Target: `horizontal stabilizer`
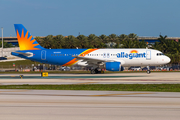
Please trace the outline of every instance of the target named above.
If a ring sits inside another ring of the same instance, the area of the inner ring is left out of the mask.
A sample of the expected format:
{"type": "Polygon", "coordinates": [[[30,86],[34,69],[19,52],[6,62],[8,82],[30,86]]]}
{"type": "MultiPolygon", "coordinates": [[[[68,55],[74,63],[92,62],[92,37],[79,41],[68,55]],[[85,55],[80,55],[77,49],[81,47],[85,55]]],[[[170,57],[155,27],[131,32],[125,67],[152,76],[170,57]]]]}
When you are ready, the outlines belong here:
{"type": "Polygon", "coordinates": [[[28,53],[18,52],[11,52],[12,56],[14,53],[28,57],[32,56],[32,53],[28,53]]]}

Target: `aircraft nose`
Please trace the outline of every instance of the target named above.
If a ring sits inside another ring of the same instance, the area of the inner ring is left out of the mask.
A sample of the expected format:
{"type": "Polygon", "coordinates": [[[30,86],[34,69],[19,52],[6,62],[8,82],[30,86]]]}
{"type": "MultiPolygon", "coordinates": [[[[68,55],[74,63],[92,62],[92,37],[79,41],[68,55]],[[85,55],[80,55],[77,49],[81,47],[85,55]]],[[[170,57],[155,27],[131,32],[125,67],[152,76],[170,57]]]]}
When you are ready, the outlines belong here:
{"type": "Polygon", "coordinates": [[[166,56],[165,62],[168,63],[172,60],[170,58],[166,56]]]}

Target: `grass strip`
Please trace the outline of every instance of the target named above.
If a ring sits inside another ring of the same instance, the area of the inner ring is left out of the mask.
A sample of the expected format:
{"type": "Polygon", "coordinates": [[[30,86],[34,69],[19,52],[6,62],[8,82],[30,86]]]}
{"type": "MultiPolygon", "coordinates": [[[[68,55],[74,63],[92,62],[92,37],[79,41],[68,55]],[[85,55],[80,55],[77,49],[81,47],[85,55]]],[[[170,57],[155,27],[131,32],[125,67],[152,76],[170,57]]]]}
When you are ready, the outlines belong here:
{"type": "Polygon", "coordinates": [[[12,66],[14,62],[16,66],[17,65],[30,65],[31,66],[33,64],[39,64],[41,63],[29,60],[19,60],[15,61],[6,61],[0,62],[0,66],[3,65],[3,66],[7,65],[11,65],[12,66]]]}
{"type": "Polygon", "coordinates": [[[79,85],[31,85],[25,84],[27,85],[0,85],[0,89],[27,89],[44,90],[88,90],[105,91],[145,91],[162,92],[180,92],[180,84],[97,84],[79,85]]]}

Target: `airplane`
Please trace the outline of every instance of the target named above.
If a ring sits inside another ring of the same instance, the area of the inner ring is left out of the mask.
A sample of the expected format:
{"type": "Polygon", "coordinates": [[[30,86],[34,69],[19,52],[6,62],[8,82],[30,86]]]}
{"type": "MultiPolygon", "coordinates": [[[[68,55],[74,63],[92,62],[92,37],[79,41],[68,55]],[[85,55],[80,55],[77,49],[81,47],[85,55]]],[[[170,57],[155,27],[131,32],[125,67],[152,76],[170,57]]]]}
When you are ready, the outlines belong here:
{"type": "Polygon", "coordinates": [[[128,49],[97,49],[99,48],[91,49],[47,49],[42,47],[33,37],[22,24],[14,24],[15,29],[17,36],[18,42],[20,49],[20,50],[13,52],[11,52],[12,55],[30,60],[35,61],[46,64],[51,64],[55,65],[68,66],[76,65],[83,66],[87,66],[91,67],[91,74],[104,73],[104,69],[108,70],[109,71],[123,71],[124,67],[137,66],[147,66],[148,70],[147,71],[148,75],[151,72],[149,68],[149,66],[156,66],[165,64],[170,63],[171,59],[158,50],[150,49],[145,48],[145,49],[134,48],[128,49]]]}

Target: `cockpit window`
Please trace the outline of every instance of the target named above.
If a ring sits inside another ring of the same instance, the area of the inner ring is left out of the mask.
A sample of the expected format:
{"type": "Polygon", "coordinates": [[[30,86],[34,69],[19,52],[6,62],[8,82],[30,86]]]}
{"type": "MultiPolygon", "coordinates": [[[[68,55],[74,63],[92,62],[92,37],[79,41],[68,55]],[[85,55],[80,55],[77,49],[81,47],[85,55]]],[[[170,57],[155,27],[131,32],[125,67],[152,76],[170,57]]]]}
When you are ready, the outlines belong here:
{"type": "Polygon", "coordinates": [[[157,56],[161,56],[165,54],[162,53],[157,53],[157,56]]]}

